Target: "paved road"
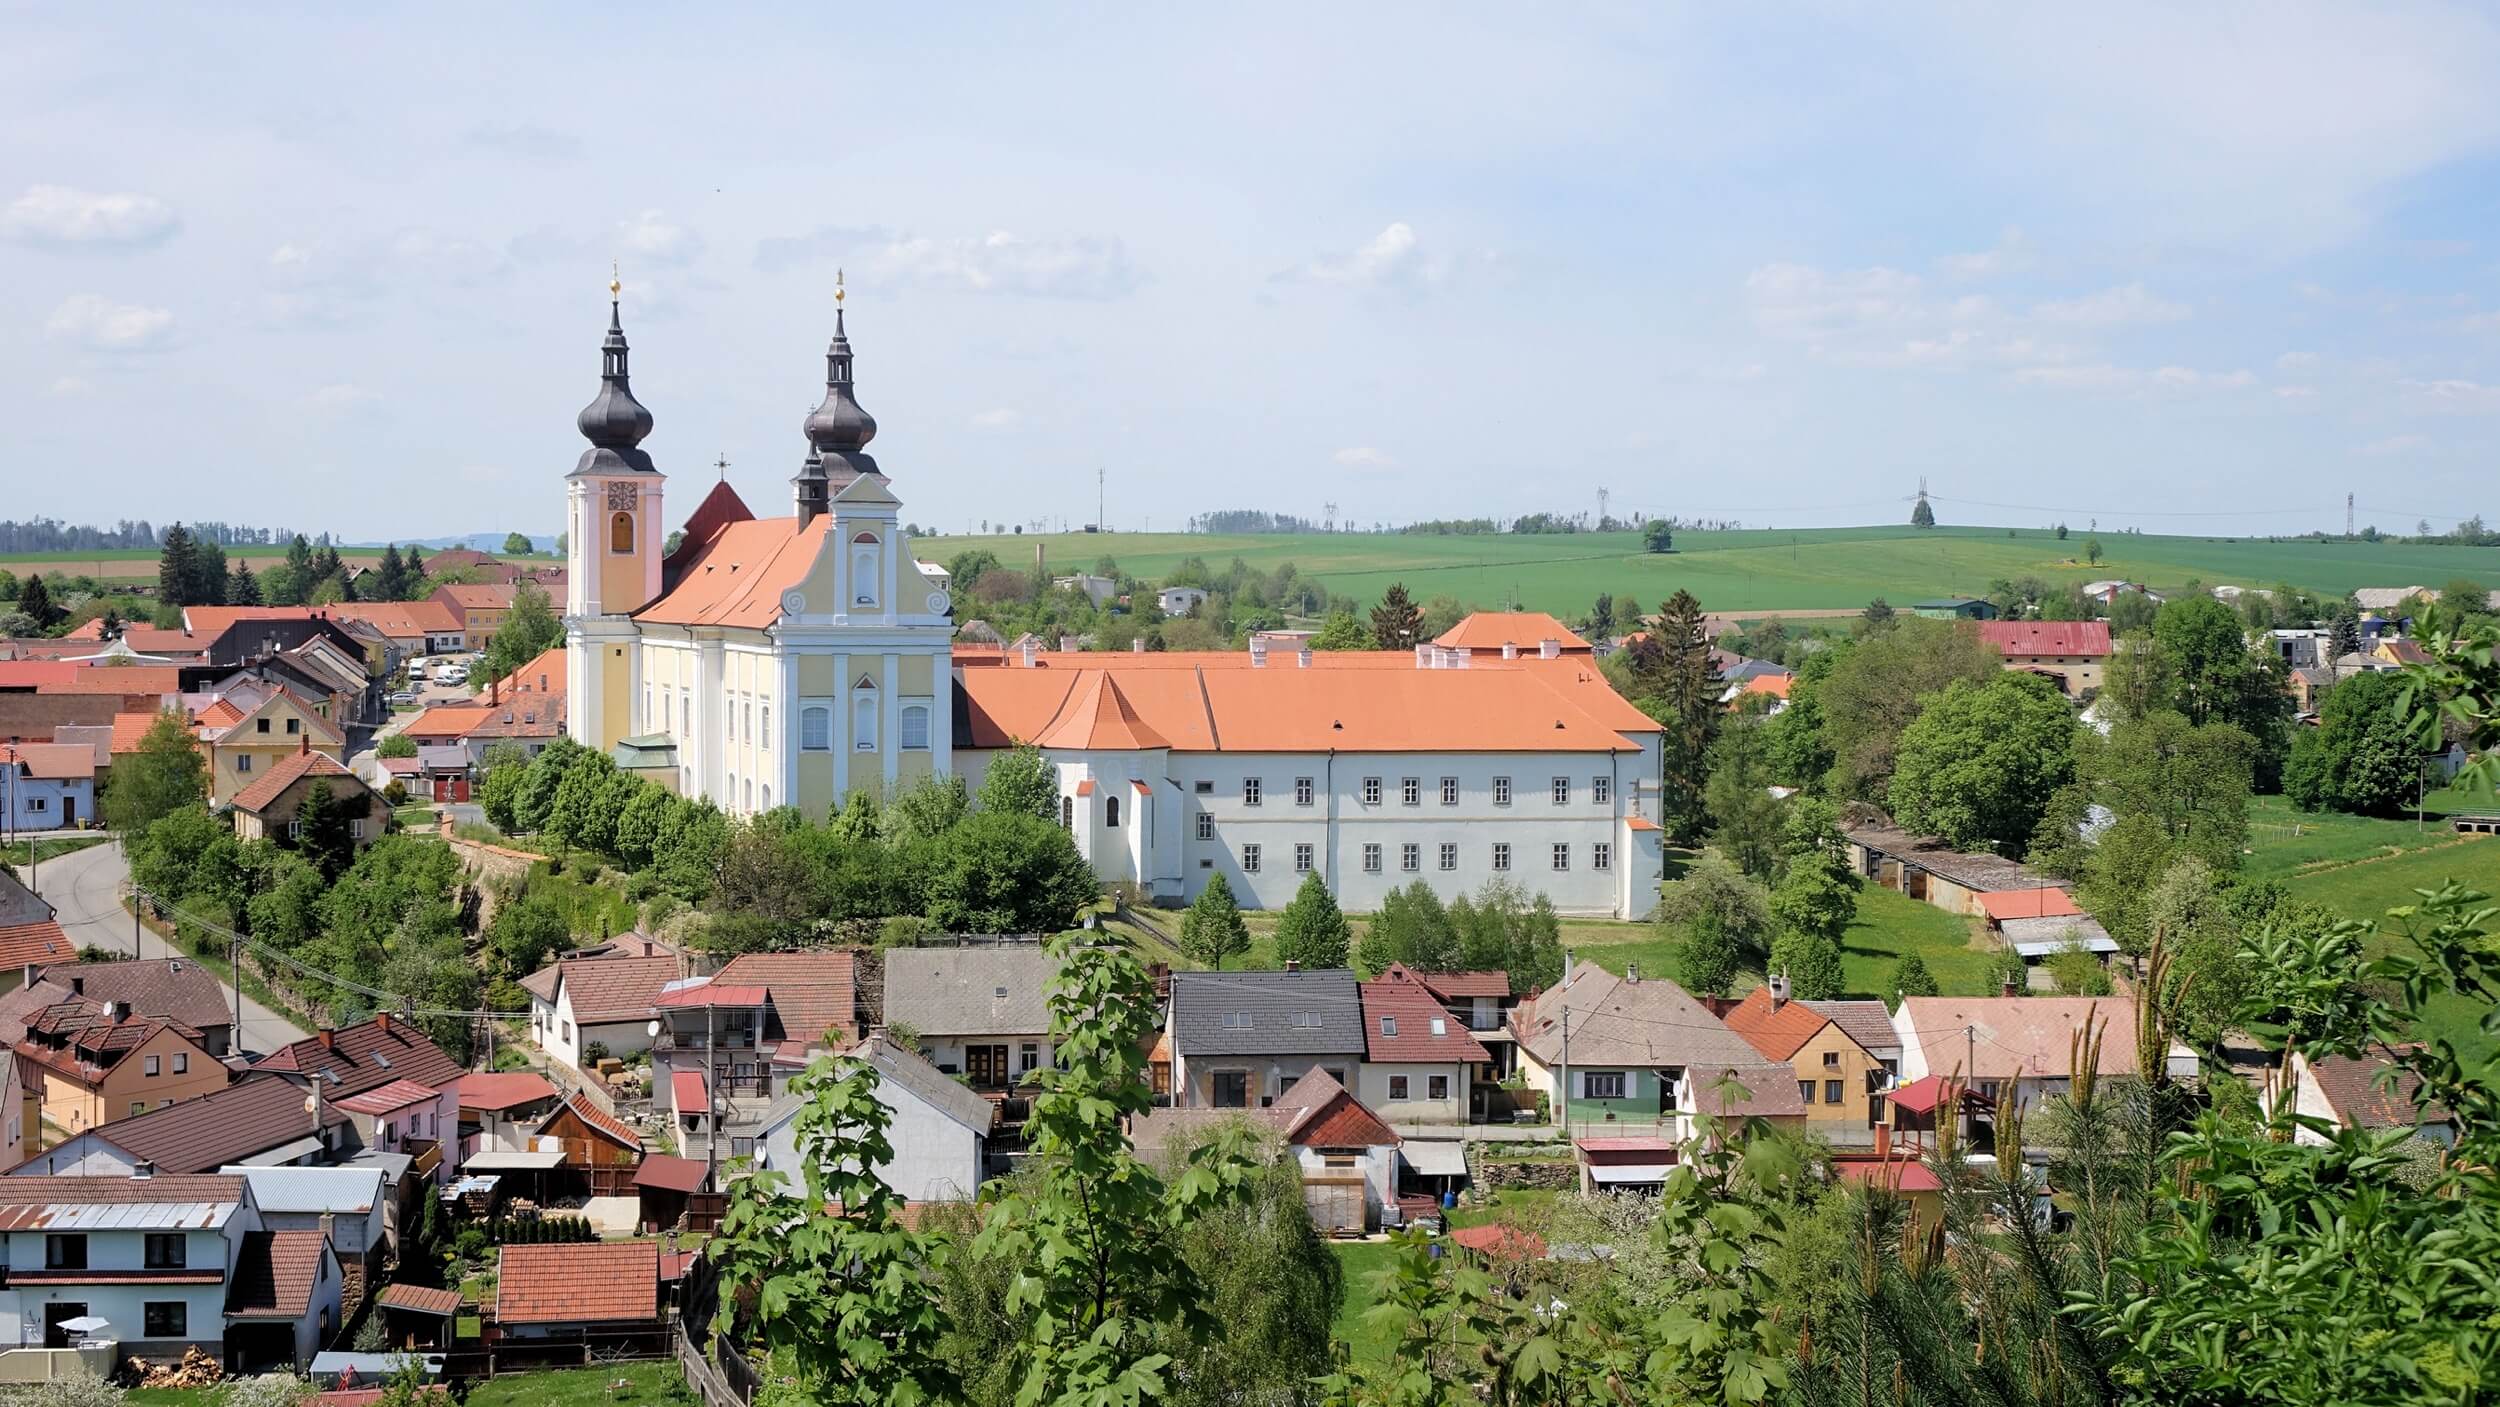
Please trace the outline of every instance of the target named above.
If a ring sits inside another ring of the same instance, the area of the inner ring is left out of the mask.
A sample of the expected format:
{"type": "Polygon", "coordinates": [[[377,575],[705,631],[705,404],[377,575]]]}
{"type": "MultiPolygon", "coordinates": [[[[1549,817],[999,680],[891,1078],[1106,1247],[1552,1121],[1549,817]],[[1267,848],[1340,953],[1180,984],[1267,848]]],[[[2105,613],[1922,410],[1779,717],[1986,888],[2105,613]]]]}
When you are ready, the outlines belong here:
{"type": "MultiPolygon", "coordinates": [[[[140,957],[159,958],[182,955],[180,950],[136,924],[120,900],[129,873],[120,843],[115,841],[42,862],[36,875],[42,896],[55,907],[57,920],[72,943],[140,957]]],[[[309,1034],[303,1028],[245,995],[242,1002],[243,1030],[237,1033],[237,1044],[244,1050],[266,1053],[309,1034]]],[[[21,881],[28,877],[22,868],[17,872],[21,881]]]]}

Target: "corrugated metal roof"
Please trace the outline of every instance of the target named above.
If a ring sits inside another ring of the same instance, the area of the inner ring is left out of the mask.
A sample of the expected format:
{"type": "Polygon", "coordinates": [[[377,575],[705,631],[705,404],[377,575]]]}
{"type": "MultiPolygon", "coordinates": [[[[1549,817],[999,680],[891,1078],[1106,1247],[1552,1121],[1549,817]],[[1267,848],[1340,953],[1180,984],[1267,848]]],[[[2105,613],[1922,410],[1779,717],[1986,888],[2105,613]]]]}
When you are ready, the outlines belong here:
{"type": "Polygon", "coordinates": [[[285,1167],[254,1167],[235,1165],[221,1169],[222,1173],[241,1176],[250,1186],[253,1199],[262,1212],[365,1214],[382,1198],[383,1176],[377,1169],[285,1167]]]}

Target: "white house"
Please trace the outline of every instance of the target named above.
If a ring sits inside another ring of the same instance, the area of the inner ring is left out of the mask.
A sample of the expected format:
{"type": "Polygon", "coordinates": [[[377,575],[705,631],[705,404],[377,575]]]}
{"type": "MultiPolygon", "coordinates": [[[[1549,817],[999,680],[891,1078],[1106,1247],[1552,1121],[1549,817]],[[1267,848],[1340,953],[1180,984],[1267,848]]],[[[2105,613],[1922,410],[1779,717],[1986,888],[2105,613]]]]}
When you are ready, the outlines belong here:
{"type": "Polygon", "coordinates": [[[596,1064],[600,1056],[624,1057],[649,1048],[653,1004],[664,986],[682,975],[681,959],[671,953],[637,957],[612,948],[595,955],[564,958],[530,975],[520,984],[531,994],[531,1040],[555,1061],[578,1072],[596,1064]]]}
{"type": "Polygon", "coordinates": [[[885,954],[884,1016],[890,1031],[909,1030],[921,1054],[943,1074],[966,1076],[975,1090],[1004,1090],[1052,1061],[1047,1002],[1048,985],[1056,973],[1056,963],[1037,943],[894,947],[885,954]]]}
{"type": "Polygon", "coordinates": [[[11,832],[68,828],[96,818],[95,783],[96,749],[80,743],[9,743],[0,743],[0,821],[11,832]]]}
{"type": "MultiPolygon", "coordinates": [[[[1930,1076],[1958,1077],[1991,1103],[2028,1108],[2050,1095],[2065,1094],[2071,1083],[2075,1037],[2092,1031],[2100,1044],[2095,1073],[2108,1076],[2137,1074],[2134,1004],[2126,997],[1997,996],[1993,997],[1905,997],[1892,1017],[1902,1050],[1899,1078],[1905,1084],[1930,1076]]],[[[2166,1058],[2168,1072],[2176,1078],[2193,1078],[2201,1067],[2197,1055],[2186,1046],[2173,1043],[2166,1058]]]]}
{"type": "Polygon", "coordinates": [[[1185,616],[1209,599],[1209,592],[1204,589],[1190,586],[1165,586],[1158,592],[1158,606],[1164,615],[1172,617],[1185,616]]]}
{"type": "Polygon", "coordinates": [[[1053,584],[1055,588],[1081,592],[1098,608],[1118,595],[1118,583],[1114,578],[1088,573],[1055,577],[1053,584]]]}
{"type": "MultiPolygon", "coordinates": [[[[986,1152],[995,1106],[940,1072],[916,1052],[906,1050],[880,1035],[871,1035],[847,1052],[872,1064],[878,1074],[877,1097],[894,1115],[888,1135],[895,1157],[875,1170],[881,1178],[908,1201],[966,1201],[975,1197],[986,1174],[986,1152]]],[[[795,1125],[801,1102],[785,1094],[765,1117],[756,1158],[758,1168],[787,1175],[787,1192],[804,1192],[801,1156],[795,1125]]]]}
{"type": "Polygon", "coordinates": [[[1492,1064],[1490,1051],[1419,981],[1403,976],[1360,984],[1360,999],[1367,1054],[1359,1072],[1356,1092],[1361,1102],[1396,1124],[1460,1124],[1469,1119],[1472,1081],[1492,1064]]]}
{"type": "Polygon", "coordinates": [[[378,1271],[388,1248],[385,1231],[386,1189],[382,1172],[371,1168],[267,1167],[228,1165],[219,1173],[245,1179],[265,1230],[326,1232],[342,1263],[365,1263],[378,1271]]]}
{"type": "Polygon", "coordinates": [[[1325,1231],[1361,1234],[1394,1220],[1396,1167],[1402,1140],[1382,1119],[1325,1070],[1313,1068],[1262,1107],[1248,1110],[1198,1107],[1157,1109],[1133,1121],[1132,1138],[1142,1154],[1168,1159],[1199,1140],[1227,1118],[1243,1118],[1274,1132],[1293,1152],[1302,1172],[1306,1205],[1315,1224],[1325,1231]]]}

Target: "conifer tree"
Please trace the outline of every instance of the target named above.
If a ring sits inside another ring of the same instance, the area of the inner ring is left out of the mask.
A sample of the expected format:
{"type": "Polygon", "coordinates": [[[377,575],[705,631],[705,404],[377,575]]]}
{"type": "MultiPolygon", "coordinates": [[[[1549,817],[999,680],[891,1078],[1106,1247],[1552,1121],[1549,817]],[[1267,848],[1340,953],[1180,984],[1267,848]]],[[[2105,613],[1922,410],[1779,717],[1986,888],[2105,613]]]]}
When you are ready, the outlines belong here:
{"type": "Polygon", "coordinates": [[[1292,962],[1309,969],[1346,967],[1352,938],[1349,924],[1318,872],[1309,873],[1279,918],[1276,939],[1278,960],[1292,962]]]}
{"type": "Polygon", "coordinates": [[[21,588],[17,602],[17,609],[30,617],[39,632],[49,633],[66,613],[52,602],[48,586],[40,575],[30,574],[21,588]]]}
{"type": "Polygon", "coordinates": [[[1724,685],[1714,663],[1699,601],[1681,589],[1663,607],[1655,635],[1662,650],[1652,697],[1647,702],[1647,711],[1664,725],[1664,822],[1680,843],[1696,841],[1705,822],[1704,798],[1708,755],[1723,714],[1720,698],[1724,685]]]}
{"type": "Polygon", "coordinates": [[[1422,610],[1411,598],[1402,583],[1393,583],[1384,593],[1380,604],[1370,612],[1370,624],[1374,647],[1384,650],[1409,650],[1424,639],[1424,619],[1422,610]]]}
{"type": "Polygon", "coordinates": [[[163,604],[174,608],[197,603],[191,595],[197,575],[194,543],[186,528],[177,523],[167,529],[161,548],[158,582],[158,599],[163,604]]]}
{"type": "Polygon", "coordinates": [[[258,581],[244,560],[237,557],[229,574],[226,593],[226,604],[241,606],[260,606],[263,600],[258,581]]]}
{"type": "Polygon", "coordinates": [[[1179,943],[1184,953],[1209,967],[1220,969],[1227,958],[1248,950],[1251,941],[1230,886],[1222,873],[1217,871],[1188,910],[1181,927],[1179,943]]]}

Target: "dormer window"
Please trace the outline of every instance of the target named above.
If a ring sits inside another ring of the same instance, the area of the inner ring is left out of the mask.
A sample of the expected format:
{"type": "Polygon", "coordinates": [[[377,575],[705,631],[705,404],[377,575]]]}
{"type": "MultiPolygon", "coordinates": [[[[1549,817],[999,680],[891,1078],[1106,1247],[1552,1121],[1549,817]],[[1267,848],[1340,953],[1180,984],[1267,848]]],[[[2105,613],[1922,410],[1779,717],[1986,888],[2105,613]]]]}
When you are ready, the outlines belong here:
{"type": "Polygon", "coordinates": [[[1245,1011],[1225,1013],[1224,1026],[1226,1030],[1252,1030],[1252,1021],[1251,1014],[1245,1011]]]}
{"type": "Polygon", "coordinates": [[[1385,1037],[1393,1037],[1398,1034],[1396,1017],[1385,1015],[1380,1018],[1381,1034],[1385,1037]]]}

